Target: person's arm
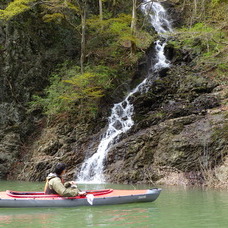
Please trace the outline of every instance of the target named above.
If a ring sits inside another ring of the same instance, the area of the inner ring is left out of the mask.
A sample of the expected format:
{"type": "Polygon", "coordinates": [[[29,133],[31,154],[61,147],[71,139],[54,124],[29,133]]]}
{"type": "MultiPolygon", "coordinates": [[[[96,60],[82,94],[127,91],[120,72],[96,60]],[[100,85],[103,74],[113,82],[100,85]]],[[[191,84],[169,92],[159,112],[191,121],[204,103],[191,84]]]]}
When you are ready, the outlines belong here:
{"type": "Polygon", "coordinates": [[[76,188],[65,188],[65,187],[62,183],[60,179],[61,178],[53,178],[55,179],[51,180],[50,181],[51,188],[61,196],[68,197],[73,197],[78,195],[79,194],[79,190],[76,188]]]}
{"type": "Polygon", "coordinates": [[[48,183],[49,185],[47,178],[46,180],[44,189],[44,193],[45,193],[48,187],[48,183]]]}
{"type": "Polygon", "coordinates": [[[73,187],[73,188],[77,188],[76,182],[74,181],[68,181],[63,184],[64,186],[64,187],[68,188],[73,187]]]}

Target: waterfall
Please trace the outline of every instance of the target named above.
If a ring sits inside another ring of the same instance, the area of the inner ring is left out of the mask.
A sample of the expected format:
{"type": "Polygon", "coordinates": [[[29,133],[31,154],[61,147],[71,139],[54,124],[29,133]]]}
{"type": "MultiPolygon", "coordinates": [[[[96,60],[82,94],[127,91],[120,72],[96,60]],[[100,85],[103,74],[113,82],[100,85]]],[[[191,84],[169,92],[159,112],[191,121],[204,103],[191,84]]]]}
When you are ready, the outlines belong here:
{"type": "MultiPolygon", "coordinates": [[[[131,91],[123,101],[114,105],[111,111],[111,115],[108,119],[108,127],[106,132],[101,140],[96,153],[93,154],[90,158],[86,159],[82,165],[81,169],[78,176],[77,182],[102,183],[106,182],[103,174],[104,162],[105,158],[109,150],[114,143],[118,141],[119,137],[124,133],[128,131],[134,124],[132,117],[134,110],[133,104],[131,104],[129,98],[133,95],[138,92],[143,93],[147,92],[148,89],[151,84],[149,73],[146,78],[132,91],[131,91]]],[[[150,0],[144,0],[141,6],[142,11],[149,19],[149,21],[159,35],[161,37],[165,40],[165,33],[172,32],[172,29],[165,10],[160,3],[154,2],[150,0]]],[[[166,43],[165,41],[157,40],[155,43],[156,62],[152,68],[156,71],[169,67],[169,62],[166,58],[164,54],[164,50],[166,43]]]]}

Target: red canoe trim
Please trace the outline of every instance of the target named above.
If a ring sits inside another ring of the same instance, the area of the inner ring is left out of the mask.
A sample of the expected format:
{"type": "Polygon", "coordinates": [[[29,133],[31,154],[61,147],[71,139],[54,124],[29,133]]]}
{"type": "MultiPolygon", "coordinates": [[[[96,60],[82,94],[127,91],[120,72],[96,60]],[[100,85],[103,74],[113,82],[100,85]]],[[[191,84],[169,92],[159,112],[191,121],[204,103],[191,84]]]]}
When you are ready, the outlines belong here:
{"type": "MultiPolygon", "coordinates": [[[[73,199],[80,198],[84,198],[87,196],[66,197],[61,197],[60,195],[56,194],[51,194],[48,195],[43,192],[24,192],[16,191],[6,190],[6,194],[11,197],[16,198],[62,198],[73,199]]],[[[93,194],[95,196],[108,194],[113,192],[113,189],[104,189],[102,190],[98,190],[86,191],[86,194],[93,194]]]]}

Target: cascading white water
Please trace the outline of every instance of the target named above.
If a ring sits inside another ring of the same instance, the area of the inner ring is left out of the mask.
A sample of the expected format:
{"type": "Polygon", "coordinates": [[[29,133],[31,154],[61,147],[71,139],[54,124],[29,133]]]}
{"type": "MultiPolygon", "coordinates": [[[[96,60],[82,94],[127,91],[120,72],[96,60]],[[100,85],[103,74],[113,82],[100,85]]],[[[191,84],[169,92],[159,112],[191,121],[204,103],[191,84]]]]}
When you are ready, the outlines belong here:
{"type": "MultiPolygon", "coordinates": [[[[129,98],[133,95],[138,92],[142,93],[146,92],[151,84],[149,74],[148,77],[142,82],[132,91],[128,95],[122,102],[115,104],[111,111],[111,115],[108,119],[108,128],[99,145],[96,153],[94,154],[83,163],[80,172],[78,176],[77,182],[86,183],[84,182],[95,183],[102,183],[106,181],[103,174],[104,164],[104,160],[108,152],[111,147],[118,139],[120,135],[128,131],[134,124],[132,117],[134,109],[133,104],[130,103],[129,98]]],[[[165,37],[165,33],[172,32],[172,29],[170,23],[167,19],[167,15],[165,10],[160,3],[154,2],[150,0],[145,0],[142,4],[141,9],[146,16],[149,16],[150,22],[160,36],[165,37]]],[[[159,40],[155,41],[156,62],[153,67],[154,71],[159,71],[160,69],[169,67],[169,62],[166,58],[164,54],[164,50],[166,43],[159,40]]]]}
{"type": "MultiPolygon", "coordinates": [[[[142,4],[141,8],[144,13],[149,19],[150,22],[156,31],[162,38],[166,40],[166,35],[168,32],[172,32],[172,29],[171,24],[167,18],[167,14],[166,11],[161,4],[157,2],[153,2],[150,0],[144,0],[143,4],[142,4]]],[[[166,58],[164,54],[164,49],[166,45],[166,41],[157,40],[155,43],[155,48],[157,55],[157,62],[154,66],[154,70],[156,71],[165,68],[169,67],[169,62],[166,58]]]]}
{"type": "Polygon", "coordinates": [[[141,8],[144,14],[149,17],[150,22],[159,35],[165,36],[163,35],[168,32],[172,32],[172,29],[170,21],[167,19],[167,15],[166,11],[160,3],[151,1],[152,0],[144,0],[141,6],[141,8]]]}

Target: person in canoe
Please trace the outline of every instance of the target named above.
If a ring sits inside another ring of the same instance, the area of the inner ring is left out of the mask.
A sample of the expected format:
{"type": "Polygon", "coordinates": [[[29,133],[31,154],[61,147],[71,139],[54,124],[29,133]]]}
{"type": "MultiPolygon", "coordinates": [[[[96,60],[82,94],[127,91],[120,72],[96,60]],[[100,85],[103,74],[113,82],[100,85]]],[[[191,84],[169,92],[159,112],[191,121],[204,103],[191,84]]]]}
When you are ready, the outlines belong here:
{"type": "Polygon", "coordinates": [[[76,185],[77,184],[73,181],[65,182],[67,183],[63,184],[63,175],[65,174],[66,170],[66,165],[63,163],[58,163],[55,168],[54,173],[51,173],[47,176],[44,190],[45,194],[59,194],[60,196],[69,197],[73,197],[79,195],[85,195],[85,192],[80,192],[76,185]]]}

